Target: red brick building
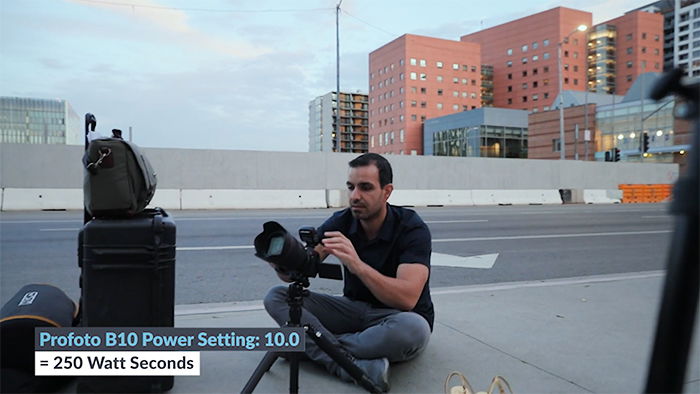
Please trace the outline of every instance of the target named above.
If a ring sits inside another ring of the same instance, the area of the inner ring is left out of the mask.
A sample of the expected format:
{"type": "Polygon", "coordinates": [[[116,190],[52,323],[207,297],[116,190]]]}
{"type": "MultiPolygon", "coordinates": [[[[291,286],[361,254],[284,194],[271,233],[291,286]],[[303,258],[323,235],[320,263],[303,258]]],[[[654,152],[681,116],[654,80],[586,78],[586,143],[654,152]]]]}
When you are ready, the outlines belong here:
{"type": "MultiPolygon", "coordinates": [[[[590,103],[586,105],[581,105],[565,108],[564,112],[565,146],[565,159],[569,160],[573,159],[595,161],[594,155],[597,149],[595,137],[596,123],[596,104],[590,103]],[[587,125],[589,131],[590,140],[586,145],[585,130],[587,125]],[[578,128],[579,132],[577,139],[574,131],[578,128]]],[[[530,113],[528,117],[528,159],[547,159],[556,160],[560,159],[559,144],[560,133],[559,110],[553,110],[535,113],[530,113]]]]}
{"type": "Polygon", "coordinates": [[[590,27],[592,23],[592,13],[561,7],[555,8],[470,34],[461,37],[461,41],[481,44],[482,63],[494,66],[494,106],[498,107],[539,111],[550,109],[558,91],[557,45],[571,34],[570,39],[562,45],[563,90],[585,90],[587,61],[586,59],[587,43],[586,33],[577,31],[577,27],[583,24],[590,27]]]}
{"type": "Polygon", "coordinates": [[[481,65],[480,49],[478,44],[406,34],[370,53],[369,58],[369,139],[369,151],[384,154],[423,154],[423,144],[422,127],[424,120],[480,107],[481,65]]]}
{"type": "Polygon", "coordinates": [[[590,91],[606,92],[624,95],[639,75],[646,72],[662,72],[664,59],[663,48],[664,41],[663,34],[663,27],[664,19],[662,14],[639,11],[635,11],[597,25],[589,33],[589,46],[588,61],[589,75],[588,82],[590,91]],[[609,84],[615,87],[612,91],[601,87],[609,84]],[[609,69],[606,77],[604,70],[609,69]]]}

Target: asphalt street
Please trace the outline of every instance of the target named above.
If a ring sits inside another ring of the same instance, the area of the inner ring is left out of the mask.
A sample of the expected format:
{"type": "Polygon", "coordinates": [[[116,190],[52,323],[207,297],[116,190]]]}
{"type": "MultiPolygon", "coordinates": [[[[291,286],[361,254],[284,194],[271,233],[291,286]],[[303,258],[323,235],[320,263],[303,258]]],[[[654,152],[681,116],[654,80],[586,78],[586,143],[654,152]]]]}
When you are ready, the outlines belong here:
{"type": "MultiPolygon", "coordinates": [[[[550,279],[660,270],[665,268],[673,226],[673,217],[668,212],[668,204],[626,204],[622,205],[560,205],[416,208],[431,229],[434,255],[430,282],[433,289],[455,286],[550,279]]],[[[319,226],[334,210],[330,209],[293,210],[171,211],[177,225],[176,305],[254,300],[261,299],[269,287],[281,283],[266,263],[253,256],[252,242],[266,220],[276,220],[292,232],[305,225],[319,226]]],[[[3,304],[22,286],[29,283],[49,283],[62,288],[73,300],[79,298],[77,252],[77,235],[82,223],[82,211],[61,212],[3,212],[0,217],[0,300],[3,304]]],[[[315,278],[311,283],[312,290],[339,293],[343,289],[340,281],[315,278]]]]}

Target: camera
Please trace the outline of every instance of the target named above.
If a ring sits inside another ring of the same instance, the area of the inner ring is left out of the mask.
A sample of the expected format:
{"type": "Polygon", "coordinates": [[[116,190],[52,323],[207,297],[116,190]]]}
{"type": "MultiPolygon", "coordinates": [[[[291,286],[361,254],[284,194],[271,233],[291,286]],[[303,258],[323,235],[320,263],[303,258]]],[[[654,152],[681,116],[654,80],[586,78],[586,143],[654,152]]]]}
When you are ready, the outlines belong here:
{"type": "Polygon", "coordinates": [[[263,260],[277,265],[280,270],[294,278],[298,276],[309,278],[318,276],[322,278],[341,280],[342,276],[341,265],[322,263],[319,254],[313,249],[323,240],[314,227],[306,226],[299,229],[299,236],[305,245],[295,238],[282,226],[278,222],[270,221],[263,224],[263,231],[254,239],[255,255],[263,260]]]}

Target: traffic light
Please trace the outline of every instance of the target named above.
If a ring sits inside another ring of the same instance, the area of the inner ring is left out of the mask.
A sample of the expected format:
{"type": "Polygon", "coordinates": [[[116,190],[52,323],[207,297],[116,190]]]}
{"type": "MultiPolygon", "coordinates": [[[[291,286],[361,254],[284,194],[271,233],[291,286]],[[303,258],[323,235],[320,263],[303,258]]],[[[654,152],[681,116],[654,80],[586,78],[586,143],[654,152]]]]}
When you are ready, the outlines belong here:
{"type": "Polygon", "coordinates": [[[612,160],[612,155],[610,150],[606,151],[605,152],[605,162],[611,162],[612,160]]]}
{"type": "Polygon", "coordinates": [[[619,148],[614,148],[613,151],[613,161],[616,162],[620,161],[620,152],[619,148]]]}
{"type": "Polygon", "coordinates": [[[642,152],[645,153],[648,151],[649,147],[649,136],[645,131],[642,135],[642,152]]]}

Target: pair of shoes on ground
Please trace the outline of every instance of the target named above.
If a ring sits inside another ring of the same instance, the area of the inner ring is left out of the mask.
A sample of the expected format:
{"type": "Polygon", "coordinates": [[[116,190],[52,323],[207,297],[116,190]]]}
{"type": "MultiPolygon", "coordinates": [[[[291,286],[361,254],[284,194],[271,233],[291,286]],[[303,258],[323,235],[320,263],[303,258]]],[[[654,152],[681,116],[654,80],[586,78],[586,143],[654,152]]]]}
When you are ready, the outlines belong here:
{"type": "MultiPolygon", "coordinates": [[[[390,388],[389,379],[389,360],[386,358],[379,358],[375,359],[356,359],[352,361],[360,368],[374,385],[382,392],[388,392],[390,388]]],[[[343,368],[340,368],[340,376],[342,380],[357,383],[343,368]]]]}

